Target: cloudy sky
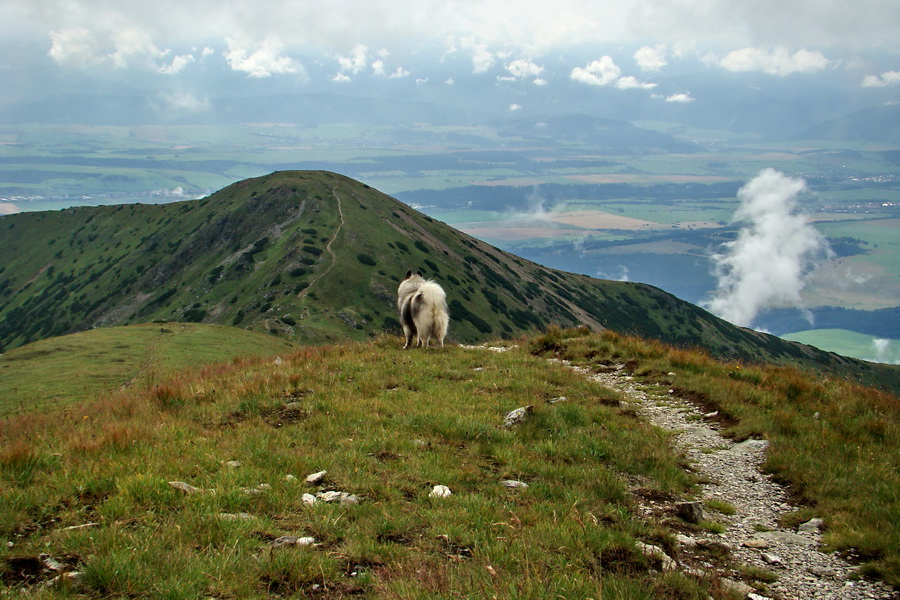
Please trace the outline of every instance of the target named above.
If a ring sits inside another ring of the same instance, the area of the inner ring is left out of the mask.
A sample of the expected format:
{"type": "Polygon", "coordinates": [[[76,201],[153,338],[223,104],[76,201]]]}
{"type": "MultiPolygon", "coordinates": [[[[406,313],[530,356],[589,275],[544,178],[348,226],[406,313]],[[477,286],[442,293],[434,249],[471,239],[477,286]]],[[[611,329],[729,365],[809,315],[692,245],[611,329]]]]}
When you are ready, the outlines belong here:
{"type": "Polygon", "coordinates": [[[781,77],[830,69],[856,70],[861,86],[880,87],[900,84],[900,13],[894,0],[818,0],[814,3],[797,0],[623,0],[559,0],[552,2],[525,0],[236,0],[227,2],[202,0],[0,0],[0,34],[6,41],[5,70],[44,59],[64,69],[133,69],[173,76],[191,71],[206,62],[251,78],[309,77],[311,62],[331,68],[331,79],[337,84],[362,74],[388,78],[429,77],[428,73],[412,73],[405,63],[419,52],[434,53],[433,60],[452,55],[464,56],[474,74],[491,73],[542,85],[550,75],[547,64],[571,46],[597,47],[598,54],[582,64],[552,66],[585,85],[649,86],[652,76],[686,55],[701,59],[713,68],[736,72],[759,72],[781,77]],[[896,61],[892,69],[871,60],[886,55],[896,61]]]}

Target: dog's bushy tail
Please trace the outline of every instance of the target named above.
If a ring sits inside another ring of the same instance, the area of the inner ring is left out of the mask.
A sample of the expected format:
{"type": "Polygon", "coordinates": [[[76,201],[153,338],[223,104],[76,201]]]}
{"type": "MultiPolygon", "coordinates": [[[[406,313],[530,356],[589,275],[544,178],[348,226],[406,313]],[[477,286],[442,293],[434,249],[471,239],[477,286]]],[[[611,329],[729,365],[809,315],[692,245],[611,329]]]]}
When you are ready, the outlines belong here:
{"type": "Polygon", "coordinates": [[[420,343],[427,345],[429,340],[433,339],[443,346],[443,341],[446,336],[449,324],[449,316],[445,293],[441,286],[430,281],[422,285],[413,298],[413,303],[417,305],[414,311],[417,331],[420,343]]]}

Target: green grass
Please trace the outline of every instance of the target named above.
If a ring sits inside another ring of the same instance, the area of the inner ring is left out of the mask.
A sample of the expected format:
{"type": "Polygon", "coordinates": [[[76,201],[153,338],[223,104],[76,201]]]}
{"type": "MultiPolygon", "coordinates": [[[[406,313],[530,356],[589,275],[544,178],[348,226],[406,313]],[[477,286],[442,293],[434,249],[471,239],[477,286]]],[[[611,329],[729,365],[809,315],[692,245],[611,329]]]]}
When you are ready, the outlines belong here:
{"type": "Polygon", "coordinates": [[[895,395],[857,386],[843,379],[801,372],[792,368],[719,362],[699,352],[679,350],[633,338],[624,338],[609,332],[599,335],[588,335],[583,331],[552,331],[531,341],[532,352],[542,355],[555,355],[586,366],[604,366],[611,360],[628,364],[635,375],[650,382],[658,382],[700,402],[706,410],[717,410],[732,423],[725,432],[739,440],[759,436],[771,440],[764,468],[789,484],[796,501],[811,507],[804,517],[822,516],[826,522],[825,544],[835,550],[853,552],[862,558],[864,573],[885,579],[894,586],[900,584],[900,456],[900,403],[895,395]]]}
{"type": "Polygon", "coordinates": [[[780,336],[784,339],[811,345],[824,350],[869,361],[900,364],[900,342],[896,340],[885,340],[887,346],[881,350],[874,344],[878,337],[840,329],[819,329],[796,332],[780,336]]]}
{"type": "Polygon", "coordinates": [[[54,412],[0,421],[0,434],[6,442],[0,452],[0,532],[0,562],[0,579],[7,592],[26,584],[34,598],[58,597],[37,582],[22,582],[10,573],[11,560],[49,553],[85,573],[81,593],[93,596],[248,598],[363,595],[380,598],[707,598],[706,583],[680,574],[660,575],[636,548],[636,540],[671,547],[672,536],[662,525],[642,517],[628,482],[640,479],[641,487],[676,496],[691,493],[692,481],[669,450],[666,435],[618,409],[615,394],[564,367],[516,351],[502,354],[452,347],[430,352],[403,352],[394,338],[376,343],[302,349],[275,366],[271,360],[222,365],[180,375],[147,391],[134,390],[78,405],[79,419],[64,421],[54,412]],[[336,489],[359,495],[358,505],[304,505],[302,493],[336,489]],[[502,426],[504,414],[526,402],[535,406],[531,420],[510,430],[502,426]],[[281,535],[314,536],[317,546],[310,548],[271,548],[270,542],[281,535]],[[324,469],[329,472],[321,486],[305,486],[303,476],[324,469]],[[177,479],[204,490],[188,496],[167,484],[177,479]],[[449,485],[454,495],[441,499],[428,497],[434,484],[449,485]],[[528,489],[511,490],[499,485],[504,478],[527,481],[528,489]],[[246,493],[263,482],[272,486],[259,493],[246,493]],[[548,404],[547,399],[566,396],[566,403],[548,404]],[[225,517],[248,512],[249,520],[225,517]]]}
{"type": "Polygon", "coordinates": [[[0,356],[0,418],[18,412],[55,409],[125,387],[147,387],[187,367],[228,361],[240,357],[277,354],[291,351],[296,346],[281,339],[230,327],[189,323],[160,323],[120,327],[105,328],[39,341],[10,351],[0,356]]]}

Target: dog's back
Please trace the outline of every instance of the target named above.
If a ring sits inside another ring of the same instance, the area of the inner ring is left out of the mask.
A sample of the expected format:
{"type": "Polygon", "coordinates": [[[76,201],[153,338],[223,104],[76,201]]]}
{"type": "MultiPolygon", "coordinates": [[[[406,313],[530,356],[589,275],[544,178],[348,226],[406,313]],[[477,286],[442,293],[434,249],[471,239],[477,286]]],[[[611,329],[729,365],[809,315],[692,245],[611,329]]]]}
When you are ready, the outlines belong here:
{"type": "Polygon", "coordinates": [[[431,339],[436,339],[443,347],[443,340],[446,335],[449,323],[449,317],[446,300],[446,294],[439,284],[423,278],[420,273],[413,274],[410,270],[398,288],[398,308],[400,315],[400,321],[405,337],[404,349],[410,346],[414,335],[417,339],[417,345],[423,345],[427,347],[431,339]]]}

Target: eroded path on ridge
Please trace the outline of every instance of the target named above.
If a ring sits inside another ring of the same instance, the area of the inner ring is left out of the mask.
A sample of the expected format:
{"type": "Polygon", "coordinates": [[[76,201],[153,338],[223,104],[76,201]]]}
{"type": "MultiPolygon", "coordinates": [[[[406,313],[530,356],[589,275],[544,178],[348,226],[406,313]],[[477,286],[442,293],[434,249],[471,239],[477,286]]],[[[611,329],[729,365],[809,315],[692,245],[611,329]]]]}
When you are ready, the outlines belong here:
{"type": "MultiPolygon", "coordinates": [[[[660,393],[646,390],[619,365],[608,373],[595,373],[583,368],[567,365],[590,379],[621,394],[654,424],[673,433],[675,447],[686,455],[693,469],[704,482],[701,487],[703,501],[716,500],[734,507],[734,515],[708,511],[708,516],[726,527],[721,535],[703,533],[702,537],[679,536],[679,550],[683,557],[672,557],[678,560],[697,554],[691,551],[709,539],[723,543],[733,562],[772,573],[778,578],[766,585],[766,594],[748,593],[749,598],[848,600],[900,598],[889,586],[878,582],[856,581],[850,577],[855,568],[838,556],[820,551],[821,537],[817,519],[800,526],[797,531],[779,527],[779,517],[796,509],[789,504],[786,489],[760,470],[768,442],[754,439],[737,444],[720,434],[718,424],[705,415],[702,408],[665,390],[660,393]]],[[[739,579],[739,573],[718,573],[724,577],[739,579]]],[[[685,560],[681,565],[688,572],[697,567],[688,567],[685,560]]]]}
{"type": "Polygon", "coordinates": [[[340,220],[339,224],[326,244],[325,250],[329,255],[331,259],[330,263],[324,270],[324,271],[311,280],[309,285],[298,294],[299,299],[305,297],[309,291],[317,282],[324,277],[334,268],[336,261],[336,255],[332,249],[332,245],[342,230],[345,224],[341,200],[335,188],[332,193],[336,201],[340,220]]]}

